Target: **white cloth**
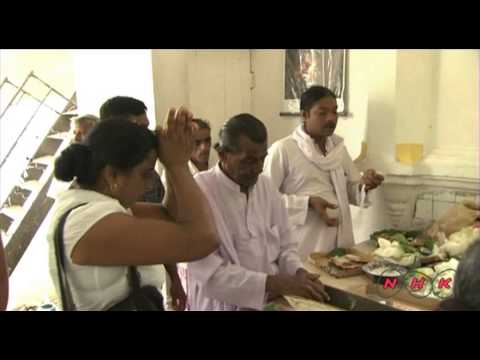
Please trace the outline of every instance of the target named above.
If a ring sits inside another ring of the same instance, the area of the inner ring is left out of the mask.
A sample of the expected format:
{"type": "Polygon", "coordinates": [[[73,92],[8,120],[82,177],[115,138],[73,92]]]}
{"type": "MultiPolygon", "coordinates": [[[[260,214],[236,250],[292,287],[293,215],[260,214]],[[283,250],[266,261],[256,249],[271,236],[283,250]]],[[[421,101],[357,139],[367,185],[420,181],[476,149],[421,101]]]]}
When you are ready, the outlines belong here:
{"type": "MultiPolygon", "coordinates": [[[[190,172],[192,175],[192,176],[196,175],[200,171],[192,161],[189,161],[188,163],[188,167],[190,172]]],[[[165,187],[166,190],[168,186],[168,185],[166,177],[166,173],[165,168],[162,172],[161,179],[162,182],[165,187]]]]}
{"type": "MultiPolygon", "coordinates": [[[[165,298],[165,304],[166,310],[173,310],[173,307],[171,303],[172,300],[170,291],[171,285],[171,279],[167,271],[165,274],[165,283],[162,292],[165,298]]],[[[185,293],[189,292],[188,291],[188,275],[187,277],[188,268],[187,263],[177,263],[177,271],[185,293]]],[[[190,172],[193,176],[200,171],[192,161],[188,161],[188,167],[190,172]]],[[[166,172],[164,169],[161,176],[161,180],[164,186],[167,194],[168,188],[168,183],[166,177],[166,172]]],[[[189,309],[188,303],[186,308],[189,309]]]]}
{"type": "Polygon", "coordinates": [[[71,188],[73,183],[75,183],[73,180],[68,182],[63,181],[59,180],[54,177],[53,178],[48,190],[47,195],[49,197],[56,200],[58,197],[58,195],[71,188]]]}
{"type": "Polygon", "coordinates": [[[188,264],[189,289],[188,299],[191,310],[238,310],[244,308],[259,310],[263,308],[266,298],[265,288],[267,275],[274,275],[280,273],[293,275],[302,266],[288,226],[288,215],[278,192],[267,178],[261,175],[256,184],[249,190],[248,201],[246,195],[240,191],[240,186],[227,177],[217,164],[213,169],[196,174],[195,179],[207,198],[212,209],[221,242],[219,249],[205,258],[188,264]]]}
{"type": "Polygon", "coordinates": [[[191,161],[190,162],[189,160],[188,165],[190,172],[193,176],[197,174],[199,171],[200,173],[200,171],[195,164],[191,161]]]}
{"type": "MultiPolygon", "coordinates": [[[[132,214],[130,210],[123,207],[117,200],[94,191],[72,189],[59,194],[54,205],[52,219],[47,235],[49,247],[49,260],[50,274],[58,294],[59,294],[58,279],[53,238],[55,229],[61,216],[70,209],[82,203],[88,203],[72,211],[67,218],[64,229],[64,243],[65,253],[69,255],[65,257],[65,267],[74,302],[78,310],[103,310],[113,305],[126,297],[129,292],[127,280],[127,266],[83,266],[72,263],[71,258],[71,253],[76,244],[93,225],[106,216],[113,213],[119,213],[132,214]]],[[[137,266],[143,284],[153,285],[160,289],[164,280],[164,272],[163,265],[155,265],[153,266],[137,266]]]]}
{"type": "MultiPolygon", "coordinates": [[[[341,137],[334,135],[328,138],[326,144],[327,156],[323,155],[311,137],[306,134],[301,125],[291,135],[274,143],[270,148],[265,162],[264,171],[281,193],[289,214],[290,224],[298,242],[300,258],[305,261],[311,252],[328,252],[337,247],[350,247],[354,245],[354,241],[349,204],[360,205],[362,193],[359,188],[361,177],[359,172],[348,153],[341,137]],[[339,217],[339,227],[327,227],[314,210],[308,207],[309,196],[318,196],[333,204],[338,205],[338,210],[328,210],[330,217],[339,217]]],[[[364,206],[370,206],[368,194],[364,201],[364,206]]]]}

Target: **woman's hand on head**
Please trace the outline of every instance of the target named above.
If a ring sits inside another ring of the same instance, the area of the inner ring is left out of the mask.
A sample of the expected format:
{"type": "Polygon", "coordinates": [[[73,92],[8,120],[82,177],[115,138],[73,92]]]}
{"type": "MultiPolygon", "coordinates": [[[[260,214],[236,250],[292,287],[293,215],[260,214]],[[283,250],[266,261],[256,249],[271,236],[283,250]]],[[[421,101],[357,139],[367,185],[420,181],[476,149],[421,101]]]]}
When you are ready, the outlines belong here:
{"type": "Polygon", "coordinates": [[[178,109],[170,108],[166,116],[166,125],[165,129],[160,126],[157,127],[156,132],[158,140],[158,148],[159,160],[164,164],[166,168],[187,164],[191,156],[194,146],[192,121],[193,115],[188,109],[182,106],[178,109]]]}

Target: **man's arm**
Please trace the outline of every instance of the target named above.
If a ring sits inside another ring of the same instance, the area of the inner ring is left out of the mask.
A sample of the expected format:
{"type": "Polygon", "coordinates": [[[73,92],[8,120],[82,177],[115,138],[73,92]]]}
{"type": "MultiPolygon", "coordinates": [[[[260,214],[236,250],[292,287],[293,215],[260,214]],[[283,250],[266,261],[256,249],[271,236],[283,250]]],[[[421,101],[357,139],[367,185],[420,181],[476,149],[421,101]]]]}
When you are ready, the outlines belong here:
{"type": "MultiPolygon", "coordinates": [[[[171,282],[168,292],[172,298],[174,308],[183,311],[186,305],[186,295],[182,285],[180,277],[179,277],[177,265],[175,263],[164,265],[171,282]]],[[[164,185],[165,193],[163,201],[166,210],[171,217],[177,221],[181,221],[179,218],[179,210],[181,207],[178,203],[175,194],[175,189],[171,182],[170,176],[168,174],[169,170],[165,169],[162,174],[161,180],[164,185]]]]}
{"type": "Polygon", "coordinates": [[[268,275],[264,273],[248,270],[237,264],[231,264],[224,260],[218,250],[201,260],[189,263],[189,272],[195,280],[203,284],[204,293],[207,297],[243,308],[262,310],[266,301],[272,300],[282,295],[295,295],[324,302],[328,297],[317,275],[310,274],[296,264],[292,264],[292,269],[296,269],[293,275],[286,274],[268,275]]]}
{"type": "Polygon", "coordinates": [[[323,284],[318,279],[318,275],[312,274],[301,268],[297,270],[296,274],[294,276],[281,274],[268,276],[266,282],[266,293],[267,291],[269,301],[284,295],[292,295],[314,300],[323,302],[330,299],[324,288],[323,284]]]}
{"type": "Polygon", "coordinates": [[[231,264],[222,258],[218,251],[196,262],[189,263],[189,272],[193,278],[204,286],[204,291],[206,296],[231,305],[235,305],[239,307],[259,310],[263,309],[265,301],[265,292],[267,275],[263,273],[248,270],[236,264],[231,264]]]}
{"type": "Polygon", "coordinates": [[[298,269],[303,268],[303,265],[299,257],[297,247],[298,249],[298,244],[294,241],[291,235],[291,231],[288,229],[280,234],[280,252],[278,260],[279,268],[281,273],[291,275],[295,275],[298,269]]]}
{"type": "Polygon", "coordinates": [[[187,300],[187,296],[184,289],[180,278],[178,274],[177,265],[175,264],[164,264],[165,268],[171,281],[169,289],[167,290],[167,294],[170,294],[173,308],[177,311],[184,311],[186,307],[187,300]]]}
{"type": "MultiPolygon", "coordinates": [[[[278,260],[279,269],[281,274],[295,275],[298,269],[302,267],[302,263],[299,257],[297,248],[298,248],[297,242],[293,239],[291,231],[288,225],[288,215],[287,210],[282,200],[279,192],[272,188],[271,191],[270,211],[272,212],[272,221],[277,229],[279,238],[278,241],[278,245],[280,249],[278,260]]],[[[268,236],[276,236],[276,234],[271,234],[268,236]]]]}
{"type": "Polygon", "coordinates": [[[343,165],[346,173],[347,179],[347,186],[348,200],[351,205],[367,207],[371,205],[371,202],[367,192],[364,191],[362,195],[362,177],[360,172],[357,167],[352,160],[349,154],[345,150],[345,155],[343,161],[343,165]],[[363,199],[363,205],[362,203],[362,197],[363,199]]]}
{"type": "Polygon", "coordinates": [[[288,215],[279,193],[274,189],[272,184],[266,184],[272,186],[269,198],[269,204],[273,224],[275,231],[268,231],[268,236],[274,236],[266,243],[272,246],[279,246],[280,249],[277,261],[279,266],[279,274],[267,276],[266,285],[266,292],[268,296],[268,300],[272,300],[281,295],[296,295],[320,301],[328,300],[328,294],[325,293],[323,286],[318,279],[318,275],[308,273],[304,268],[298,254],[298,245],[293,238],[287,221],[288,215]]]}
{"type": "Polygon", "coordinates": [[[166,264],[164,265],[166,270],[172,281],[180,281],[178,274],[177,267],[178,266],[174,263],[175,264],[166,264]]]}
{"type": "Polygon", "coordinates": [[[275,187],[281,194],[281,198],[287,210],[290,224],[293,226],[305,224],[309,207],[309,196],[290,194],[283,194],[280,190],[284,181],[288,174],[288,160],[286,152],[277,144],[276,144],[269,149],[269,153],[265,161],[264,168],[264,174],[268,177],[275,187]]]}
{"type": "Polygon", "coordinates": [[[178,202],[175,193],[175,187],[173,186],[171,178],[167,169],[165,169],[162,175],[162,181],[165,186],[165,195],[163,203],[168,212],[174,219],[179,220],[179,210],[181,206],[178,202]]]}

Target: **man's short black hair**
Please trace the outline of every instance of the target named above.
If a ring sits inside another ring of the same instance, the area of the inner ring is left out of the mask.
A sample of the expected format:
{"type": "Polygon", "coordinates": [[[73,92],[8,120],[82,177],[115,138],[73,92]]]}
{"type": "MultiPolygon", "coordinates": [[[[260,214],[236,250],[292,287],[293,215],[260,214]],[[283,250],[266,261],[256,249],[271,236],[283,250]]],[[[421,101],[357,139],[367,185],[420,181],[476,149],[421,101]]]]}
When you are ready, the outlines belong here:
{"type": "Polygon", "coordinates": [[[240,136],[244,135],[252,141],[258,144],[265,143],[267,140],[267,130],[264,124],[258,119],[252,115],[247,113],[243,113],[235,116],[228,120],[220,131],[219,134],[219,142],[215,145],[215,149],[219,152],[224,151],[235,152],[239,150],[238,141],[240,136]]]}
{"type": "Polygon", "coordinates": [[[327,88],[322,86],[314,85],[309,88],[304,92],[302,94],[300,100],[300,110],[306,112],[310,111],[314,104],[321,99],[327,97],[331,97],[336,99],[335,93],[331,90],[327,88]]]}
{"type": "Polygon", "coordinates": [[[108,118],[120,116],[128,116],[132,115],[137,116],[146,113],[147,109],[146,105],[141,101],[137,99],[131,97],[123,96],[116,96],[105,101],[102,105],[100,109],[100,119],[104,120],[108,118]]]}

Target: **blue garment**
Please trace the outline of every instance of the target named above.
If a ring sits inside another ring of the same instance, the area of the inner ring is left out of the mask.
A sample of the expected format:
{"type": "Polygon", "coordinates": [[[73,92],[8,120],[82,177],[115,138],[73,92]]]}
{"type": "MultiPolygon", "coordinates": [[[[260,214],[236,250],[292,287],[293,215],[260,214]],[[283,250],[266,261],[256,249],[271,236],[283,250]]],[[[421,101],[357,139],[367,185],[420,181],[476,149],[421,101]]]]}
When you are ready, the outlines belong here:
{"type": "Polygon", "coordinates": [[[141,202],[162,203],[165,193],[165,189],[161,181],[161,179],[159,175],[156,171],[154,171],[153,178],[153,184],[152,189],[144,194],[139,200],[141,202]]]}

